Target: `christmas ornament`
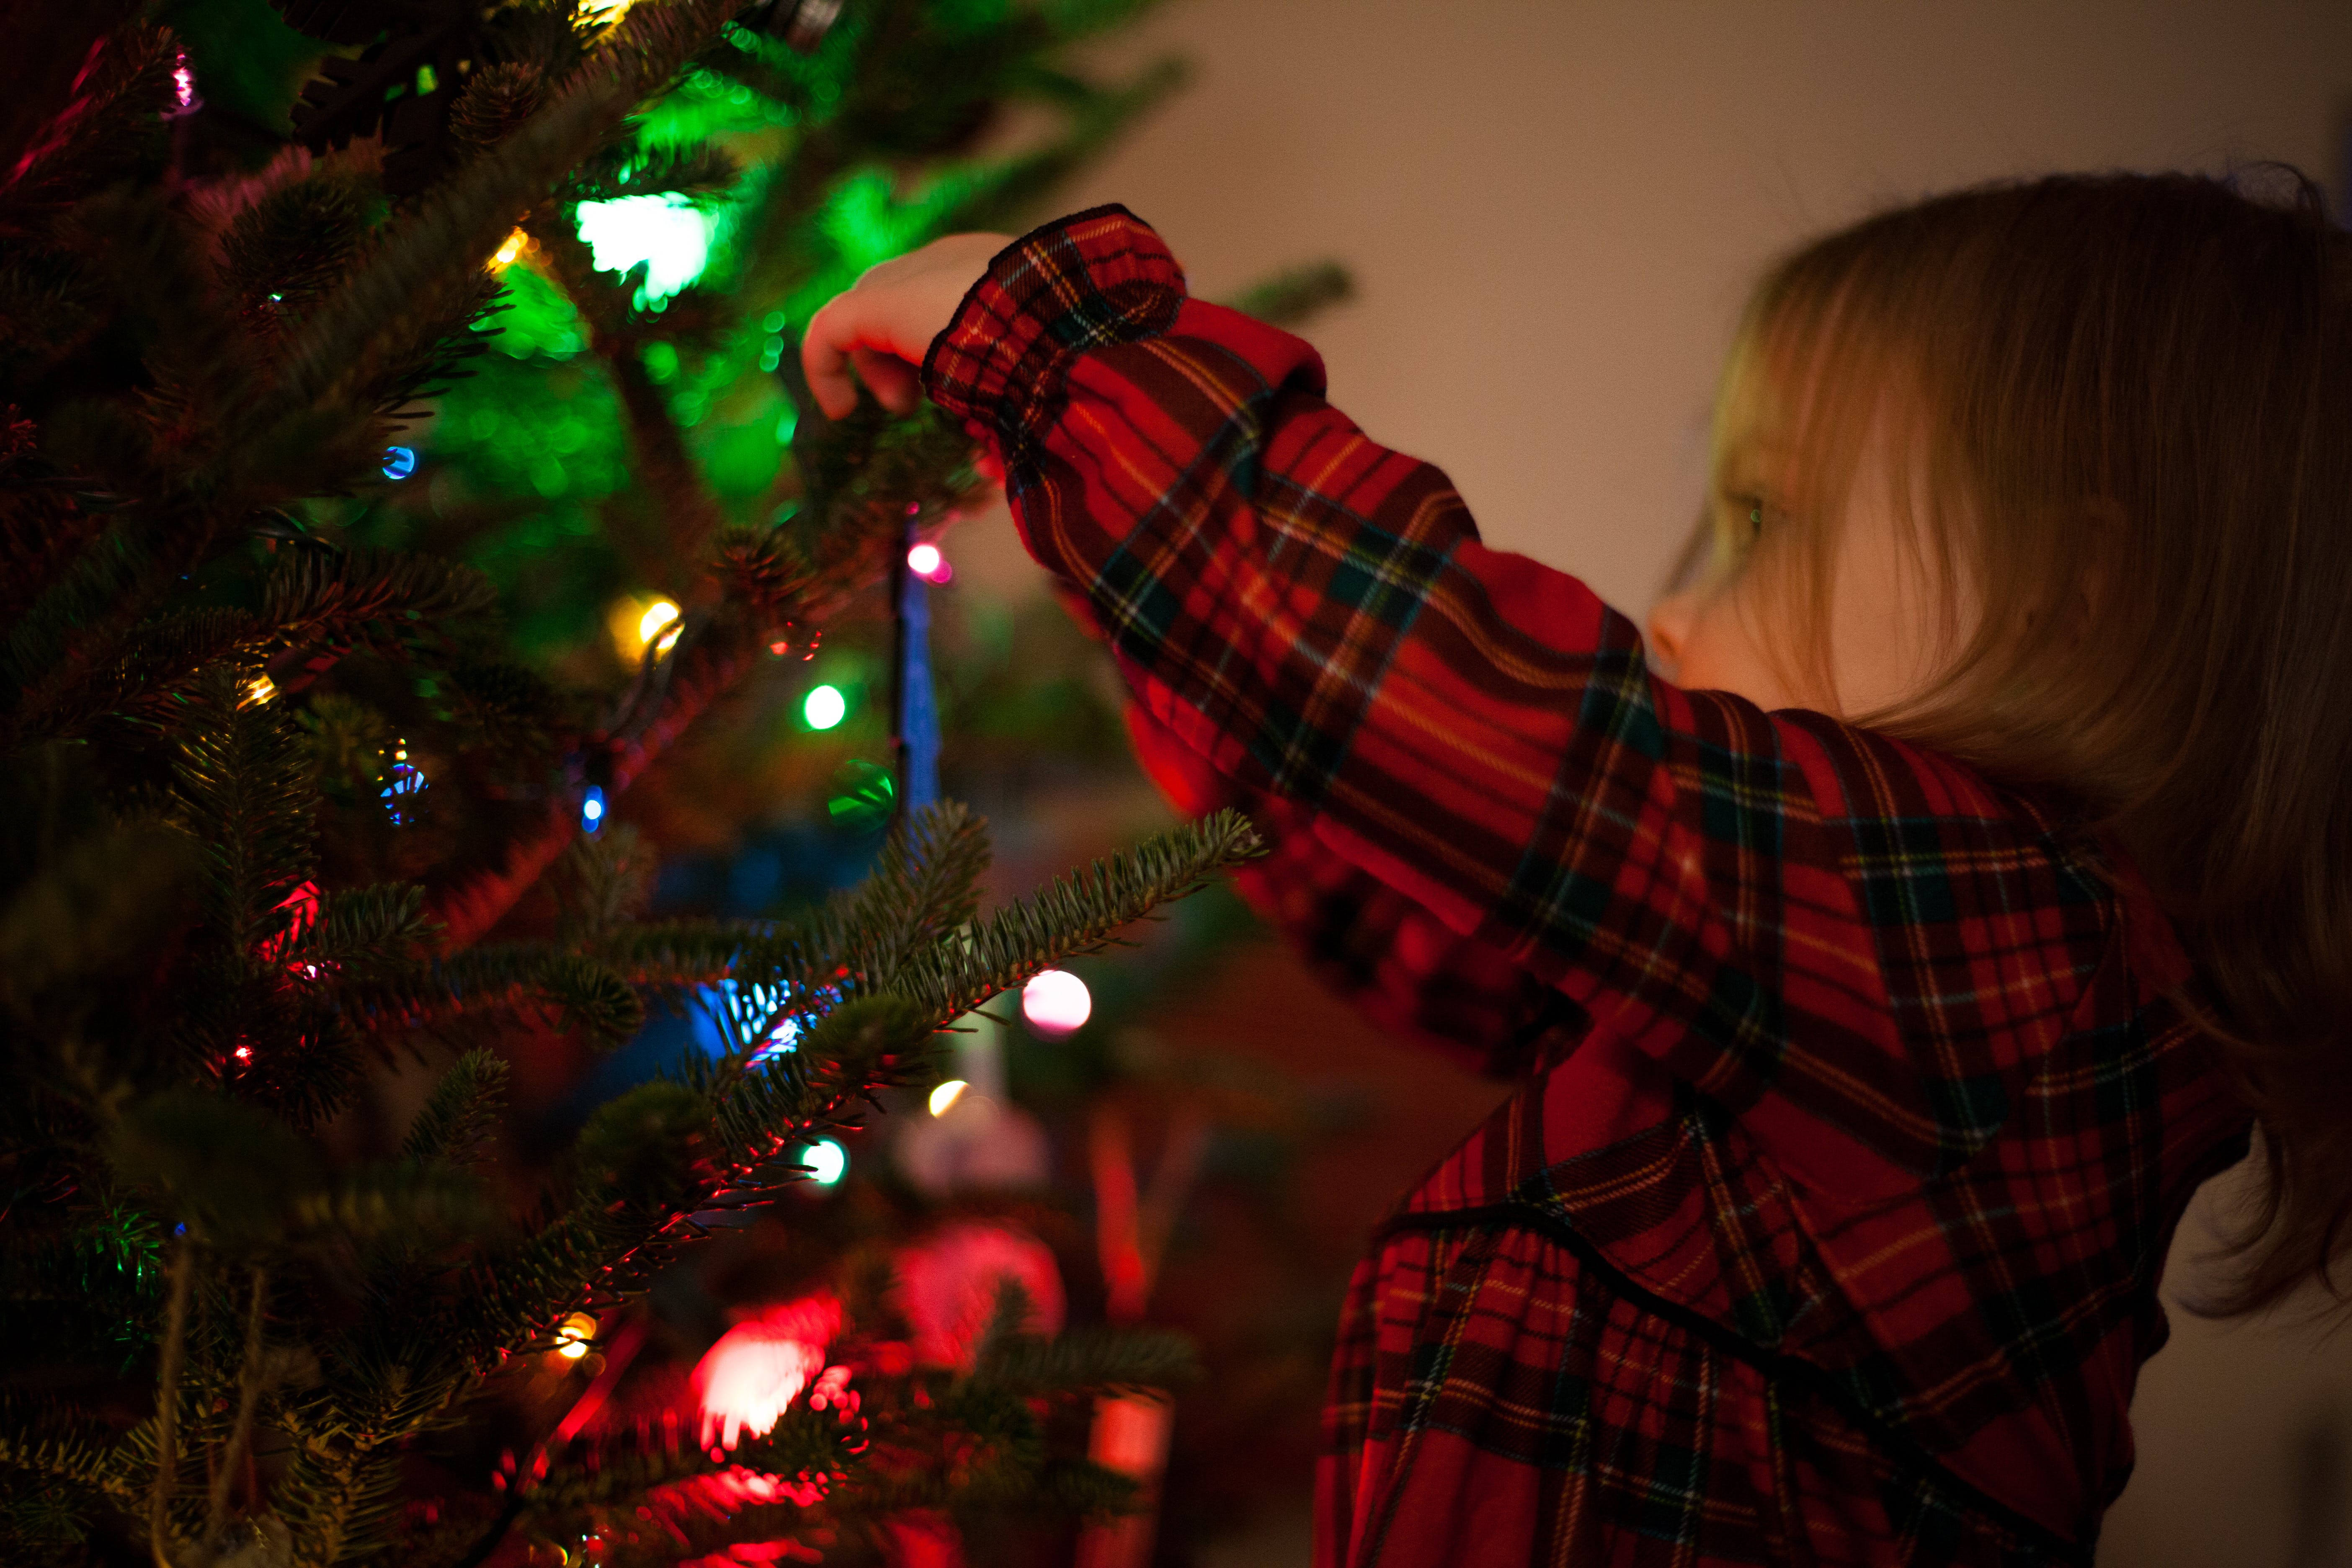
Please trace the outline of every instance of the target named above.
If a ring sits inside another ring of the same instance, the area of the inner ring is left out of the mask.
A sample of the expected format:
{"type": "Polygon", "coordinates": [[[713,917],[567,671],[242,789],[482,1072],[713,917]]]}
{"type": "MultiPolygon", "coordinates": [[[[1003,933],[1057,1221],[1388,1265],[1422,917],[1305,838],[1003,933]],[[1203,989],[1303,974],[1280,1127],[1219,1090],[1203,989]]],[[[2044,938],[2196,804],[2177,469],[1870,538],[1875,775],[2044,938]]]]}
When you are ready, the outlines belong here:
{"type": "Polygon", "coordinates": [[[898,1252],[895,1259],[900,1311],[913,1329],[915,1357],[924,1364],[970,1371],[982,1335],[994,1313],[1003,1284],[1009,1280],[1024,1293],[1030,1306],[1024,1331],[1048,1336],[1059,1331],[1066,1310],[1058,1264],[1044,1243],[1024,1229],[999,1222],[968,1222],[950,1226],[898,1252]]]}

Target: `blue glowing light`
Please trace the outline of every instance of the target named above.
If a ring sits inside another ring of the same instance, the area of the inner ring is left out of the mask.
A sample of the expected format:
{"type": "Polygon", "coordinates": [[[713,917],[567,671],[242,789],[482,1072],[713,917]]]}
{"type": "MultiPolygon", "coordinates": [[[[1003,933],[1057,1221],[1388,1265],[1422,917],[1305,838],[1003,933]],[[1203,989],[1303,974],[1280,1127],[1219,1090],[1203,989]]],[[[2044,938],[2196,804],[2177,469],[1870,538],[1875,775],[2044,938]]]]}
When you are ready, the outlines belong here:
{"type": "Polygon", "coordinates": [[[591,785],[585,789],[581,808],[582,828],[590,835],[599,831],[606,810],[604,794],[600,786],[591,785]]]}
{"type": "Polygon", "coordinates": [[[395,480],[404,479],[414,473],[417,466],[417,458],[414,448],[404,446],[393,446],[386,448],[385,457],[382,470],[385,478],[395,480]]]}
{"type": "Polygon", "coordinates": [[[386,783],[380,797],[385,802],[391,821],[396,826],[404,826],[415,819],[415,798],[425,788],[426,781],[423,773],[406,761],[407,753],[404,745],[396,751],[394,763],[385,773],[386,783]]]}

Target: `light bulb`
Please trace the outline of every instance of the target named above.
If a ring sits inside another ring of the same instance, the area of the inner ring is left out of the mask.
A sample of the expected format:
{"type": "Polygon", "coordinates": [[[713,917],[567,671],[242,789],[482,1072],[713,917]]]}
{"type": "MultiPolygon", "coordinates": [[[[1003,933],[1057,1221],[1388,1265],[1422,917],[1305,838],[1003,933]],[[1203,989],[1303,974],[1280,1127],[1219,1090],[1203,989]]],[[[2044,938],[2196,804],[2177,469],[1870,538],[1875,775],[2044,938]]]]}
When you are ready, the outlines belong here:
{"type": "Polygon", "coordinates": [[[799,1163],[811,1167],[811,1179],[819,1185],[830,1186],[839,1182],[845,1173],[847,1163],[846,1152],[835,1142],[828,1139],[816,1142],[802,1151],[799,1163]]]}
{"type": "Polygon", "coordinates": [[[566,1318],[555,1332],[555,1352],[566,1360],[576,1361],[585,1356],[590,1348],[596,1326],[596,1320],[587,1313],[574,1313],[566,1318]]]}
{"type": "Polygon", "coordinates": [[[969,1087],[968,1081],[960,1079],[950,1079],[938,1085],[930,1093],[928,1103],[930,1114],[936,1118],[944,1115],[958,1100],[969,1087]]]}
{"type": "Polygon", "coordinates": [[[828,684],[820,684],[808,691],[803,705],[803,718],[811,729],[821,731],[832,729],[842,722],[845,716],[847,704],[845,696],[837,688],[828,684]]]}
{"type": "Polygon", "coordinates": [[[1091,1015],[1091,996],[1083,980],[1069,972],[1048,969],[1033,977],[1024,988],[1021,1005],[1024,1017],[1035,1030],[1049,1037],[1068,1034],[1084,1025],[1091,1015]]]}
{"type": "Polygon", "coordinates": [[[665,629],[680,617],[679,606],[667,599],[656,599],[643,611],[637,625],[638,640],[642,644],[651,644],[665,629]]]}

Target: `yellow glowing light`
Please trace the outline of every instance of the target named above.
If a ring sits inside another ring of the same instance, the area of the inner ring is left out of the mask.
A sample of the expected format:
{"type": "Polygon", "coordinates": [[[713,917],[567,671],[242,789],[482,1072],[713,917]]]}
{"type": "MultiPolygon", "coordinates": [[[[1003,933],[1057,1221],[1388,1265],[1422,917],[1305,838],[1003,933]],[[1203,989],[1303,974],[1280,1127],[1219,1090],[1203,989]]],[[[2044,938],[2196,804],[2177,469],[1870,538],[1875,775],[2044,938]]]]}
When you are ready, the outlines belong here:
{"type": "Polygon", "coordinates": [[[250,703],[266,703],[273,700],[278,694],[278,689],[270,679],[265,675],[255,679],[245,688],[245,696],[250,703]]]}
{"type": "Polygon", "coordinates": [[[596,1327],[596,1320],[587,1313],[573,1313],[559,1326],[555,1335],[555,1352],[568,1360],[579,1360],[588,1352],[596,1327]]]}
{"type": "Polygon", "coordinates": [[[651,644],[664,629],[678,619],[681,611],[676,604],[666,599],[656,599],[644,610],[636,628],[641,644],[651,644]]]}
{"type": "Polygon", "coordinates": [[[580,0],[578,15],[584,19],[602,25],[617,24],[630,9],[634,0],[580,0]]]}
{"type": "Polygon", "coordinates": [[[615,650],[625,663],[633,665],[644,657],[650,644],[658,654],[667,646],[660,641],[666,631],[673,640],[682,628],[681,611],[675,602],[657,596],[627,596],[614,602],[607,613],[607,628],[615,650]]]}
{"type": "Polygon", "coordinates": [[[494,264],[502,267],[513,264],[530,245],[530,237],[518,227],[507,237],[494,255],[494,264]]]}
{"type": "Polygon", "coordinates": [[[941,1083],[933,1089],[929,1098],[929,1110],[935,1117],[942,1116],[954,1105],[970,1085],[963,1079],[951,1079],[941,1083]]]}

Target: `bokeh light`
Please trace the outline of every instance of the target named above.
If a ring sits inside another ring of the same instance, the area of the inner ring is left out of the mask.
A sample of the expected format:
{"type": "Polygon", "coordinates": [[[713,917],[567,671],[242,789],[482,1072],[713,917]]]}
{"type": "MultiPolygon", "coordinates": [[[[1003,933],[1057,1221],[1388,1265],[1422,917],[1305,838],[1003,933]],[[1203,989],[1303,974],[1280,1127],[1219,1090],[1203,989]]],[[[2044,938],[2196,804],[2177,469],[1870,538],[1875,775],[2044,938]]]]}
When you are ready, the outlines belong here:
{"type": "Polygon", "coordinates": [[[596,269],[626,273],[642,264],[646,268],[641,290],[646,304],[663,300],[696,281],[709,259],[711,220],[681,195],[667,194],[626,196],[609,201],[579,203],[577,217],[579,237],[590,247],[596,269]]]}
{"type": "Polygon", "coordinates": [[[816,1142],[802,1151],[798,1162],[811,1168],[813,1181],[820,1185],[830,1186],[839,1182],[846,1172],[847,1153],[837,1142],[828,1139],[816,1142]]]}
{"type": "Polygon", "coordinates": [[[943,584],[953,576],[952,568],[936,544],[925,542],[916,544],[909,549],[907,559],[909,571],[916,576],[934,584],[943,584]]]}
{"type": "Polygon", "coordinates": [[[581,811],[582,825],[584,831],[593,835],[600,830],[606,810],[604,793],[600,786],[589,785],[584,792],[581,811]]]}
{"type": "Polygon", "coordinates": [[[1024,988],[1021,1004],[1024,1016],[1034,1029],[1049,1037],[1067,1034],[1085,1025],[1091,1014],[1091,994],[1081,978],[1066,971],[1048,969],[1033,977],[1024,988]]]}
{"type": "Polygon", "coordinates": [[[593,1316],[584,1313],[574,1313],[566,1318],[555,1331],[555,1352],[567,1360],[579,1360],[587,1354],[596,1329],[596,1321],[593,1316]]]}
{"type": "Polygon", "coordinates": [[[928,1102],[929,1112],[934,1117],[942,1116],[954,1105],[969,1087],[968,1081],[961,1079],[950,1079],[940,1084],[930,1092],[928,1102]]]}
{"type": "Polygon", "coordinates": [[[404,479],[414,473],[417,466],[416,452],[407,446],[393,446],[386,448],[382,470],[385,478],[394,480],[404,479]]]}
{"type": "Polygon", "coordinates": [[[805,721],[812,730],[821,731],[829,730],[840,724],[846,716],[847,707],[845,697],[838,689],[829,684],[821,684],[814,687],[807,693],[803,705],[803,713],[805,721]]]}

